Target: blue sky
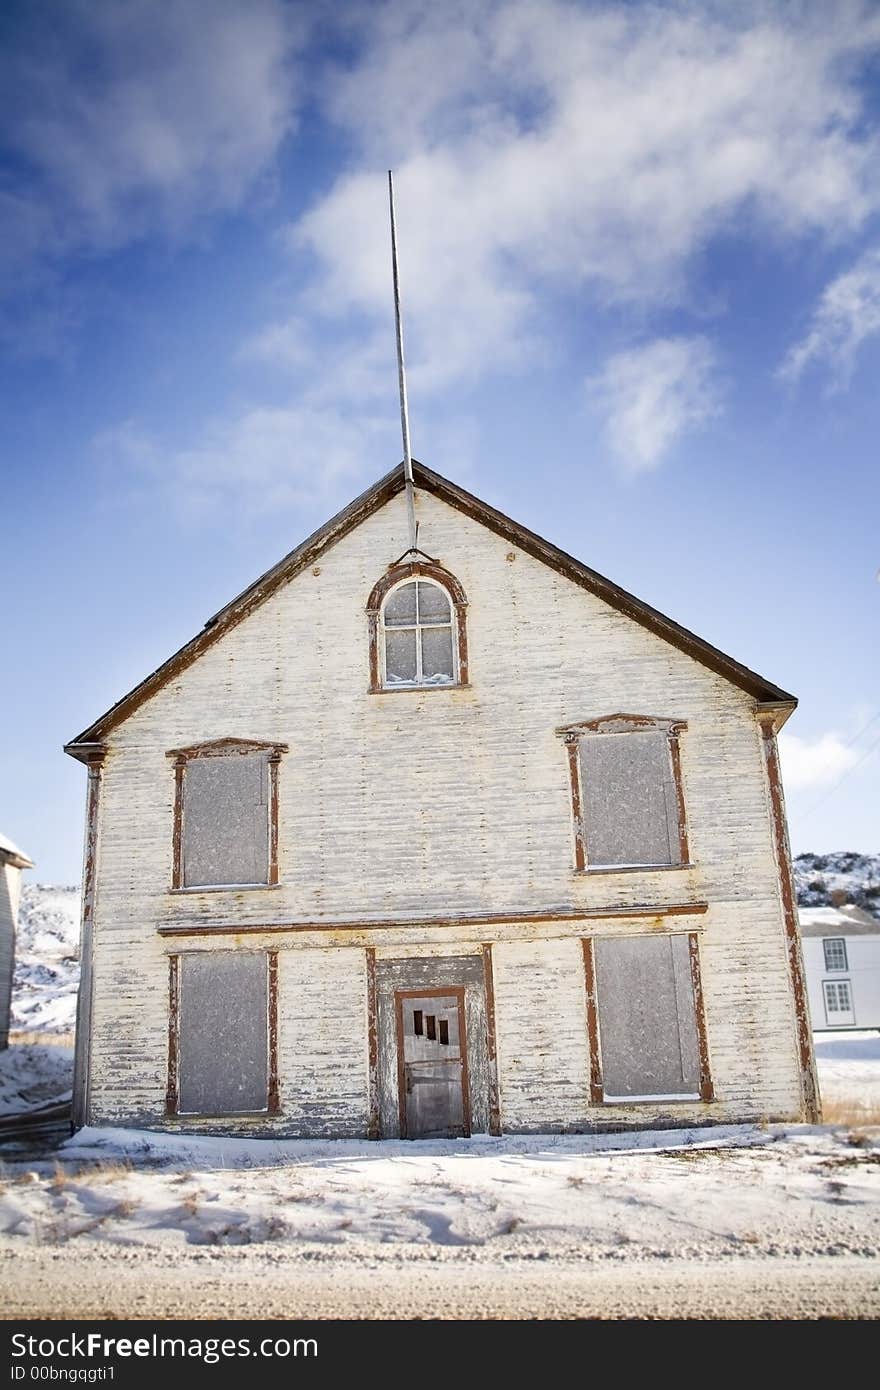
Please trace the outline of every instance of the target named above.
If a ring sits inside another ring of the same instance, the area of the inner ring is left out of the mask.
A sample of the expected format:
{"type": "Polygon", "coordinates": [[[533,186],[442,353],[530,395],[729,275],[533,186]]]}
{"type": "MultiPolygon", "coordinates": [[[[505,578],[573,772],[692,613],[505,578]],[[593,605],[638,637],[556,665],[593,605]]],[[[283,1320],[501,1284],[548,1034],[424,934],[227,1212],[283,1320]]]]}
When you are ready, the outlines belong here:
{"type": "Polygon", "coordinates": [[[79,879],[85,772],[60,747],[202,626],[208,616],[400,457],[384,171],[396,168],[414,453],[801,698],[782,745],[794,849],[880,849],[878,440],[880,432],[880,6],[875,4],[576,4],[542,0],[327,5],[266,0],[47,0],[2,8],[0,47],[5,114],[0,187],[2,574],[6,630],[0,757],[0,827],[36,859],[42,882],[79,879]]]}

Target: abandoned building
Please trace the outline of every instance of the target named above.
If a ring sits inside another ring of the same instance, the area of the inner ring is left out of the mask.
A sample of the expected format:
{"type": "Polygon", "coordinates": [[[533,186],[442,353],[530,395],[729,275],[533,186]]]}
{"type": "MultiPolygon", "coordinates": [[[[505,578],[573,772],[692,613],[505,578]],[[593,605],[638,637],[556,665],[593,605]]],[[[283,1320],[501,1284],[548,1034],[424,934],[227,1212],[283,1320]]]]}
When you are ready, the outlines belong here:
{"type": "Polygon", "coordinates": [[[455,484],[414,462],[418,549],[411,546],[403,468],[395,468],[208,621],[204,630],[65,748],[88,767],[87,830],[74,1122],[269,1136],[411,1138],[816,1117],[817,1090],[775,738],[795,699],[455,484]]]}
{"type": "Polygon", "coordinates": [[[16,927],[21,891],[21,871],[34,867],[33,861],[10,840],[0,834],[0,1051],[8,1046],[12,992],[15,958],[16,927]]]}

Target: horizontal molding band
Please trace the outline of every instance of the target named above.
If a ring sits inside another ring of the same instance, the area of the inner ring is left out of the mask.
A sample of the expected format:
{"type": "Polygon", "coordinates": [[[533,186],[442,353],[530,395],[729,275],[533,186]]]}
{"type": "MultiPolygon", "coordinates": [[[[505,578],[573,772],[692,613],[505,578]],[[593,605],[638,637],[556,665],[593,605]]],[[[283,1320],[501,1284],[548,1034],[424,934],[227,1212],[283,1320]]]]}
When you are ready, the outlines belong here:
{"type": "Polygon", "coordinates": [[[503,912],[424,918],[379,919],[237,924],[221,923],[200,923],[159,925],[158,931],[161,936],[180,936],[333,931],[331,932],[412,929],[439,927],[472,927],[570,922],[705,914],[708,909],[706,901],[669,905],[639,905],[581,910],[561,910],[522,912],[503,912]]]}

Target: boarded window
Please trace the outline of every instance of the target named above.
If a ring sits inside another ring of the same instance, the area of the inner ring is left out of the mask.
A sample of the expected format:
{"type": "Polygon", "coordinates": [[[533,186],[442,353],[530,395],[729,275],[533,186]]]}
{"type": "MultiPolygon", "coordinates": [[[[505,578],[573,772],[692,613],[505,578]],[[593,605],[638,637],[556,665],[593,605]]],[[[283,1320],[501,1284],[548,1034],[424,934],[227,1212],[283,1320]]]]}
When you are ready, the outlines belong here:
{"type": "Polygon", "coordinates": [[[823,940],[825,963],[826,970],[847,970],[848,968],[845,938],[829,938],[823,940]]]}
{"type": "Polygon", "coordinates": [[[440,585],[421,579],[408,581],[391,591],[383,610],[384,660],[384,678],[386,686],[454,684],[456,679],[452,606],[447,592],[440,585]]]}
{"type": "Polygon", "coordinates": [[[600,1043],[605,1099],[700,1097],[700,1061],[688,938],[684,935],[664,935],[596,939],[595,954],[600,1043]]]}
{"type": "Polygon", "coordinates": [[[269,866],[269,778],[268,755],[260,752],[191,758],[186,764],[183,791],[182,886],[250,885],[267,883],[269,866]]]}
{"type": "Polygon", "coordinates": [[[589,866],[665,866],[681,863],[678,805],[668,738],[664,730],[618,734],[599,734],[581,739],[580,749],[586,855],[589,866]]]}
{"type": "Polygon", "coordinates": [[[180,995],[178,1029],[179,1067],[179,1090],[178,1109],[179,1113],[221,1115],[259,1112],[268,1109],[268,970],[266,953],[225,951],[183,954],[180,958],[180,995]]]}

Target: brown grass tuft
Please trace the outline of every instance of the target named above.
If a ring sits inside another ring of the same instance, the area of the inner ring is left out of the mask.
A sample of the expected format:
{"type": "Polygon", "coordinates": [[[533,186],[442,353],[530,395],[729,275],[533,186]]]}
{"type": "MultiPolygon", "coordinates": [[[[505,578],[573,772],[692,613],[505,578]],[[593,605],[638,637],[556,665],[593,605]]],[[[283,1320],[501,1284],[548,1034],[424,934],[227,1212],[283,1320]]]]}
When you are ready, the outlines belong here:
{"type": "Polygon", "coordinates": [[[824,1123],[830,1125],[865,1126],[880,1125],[880,1100],[864,1100],[853,1094],[842,1093],[822,1099],[822,1117],[824,1123]]]}

